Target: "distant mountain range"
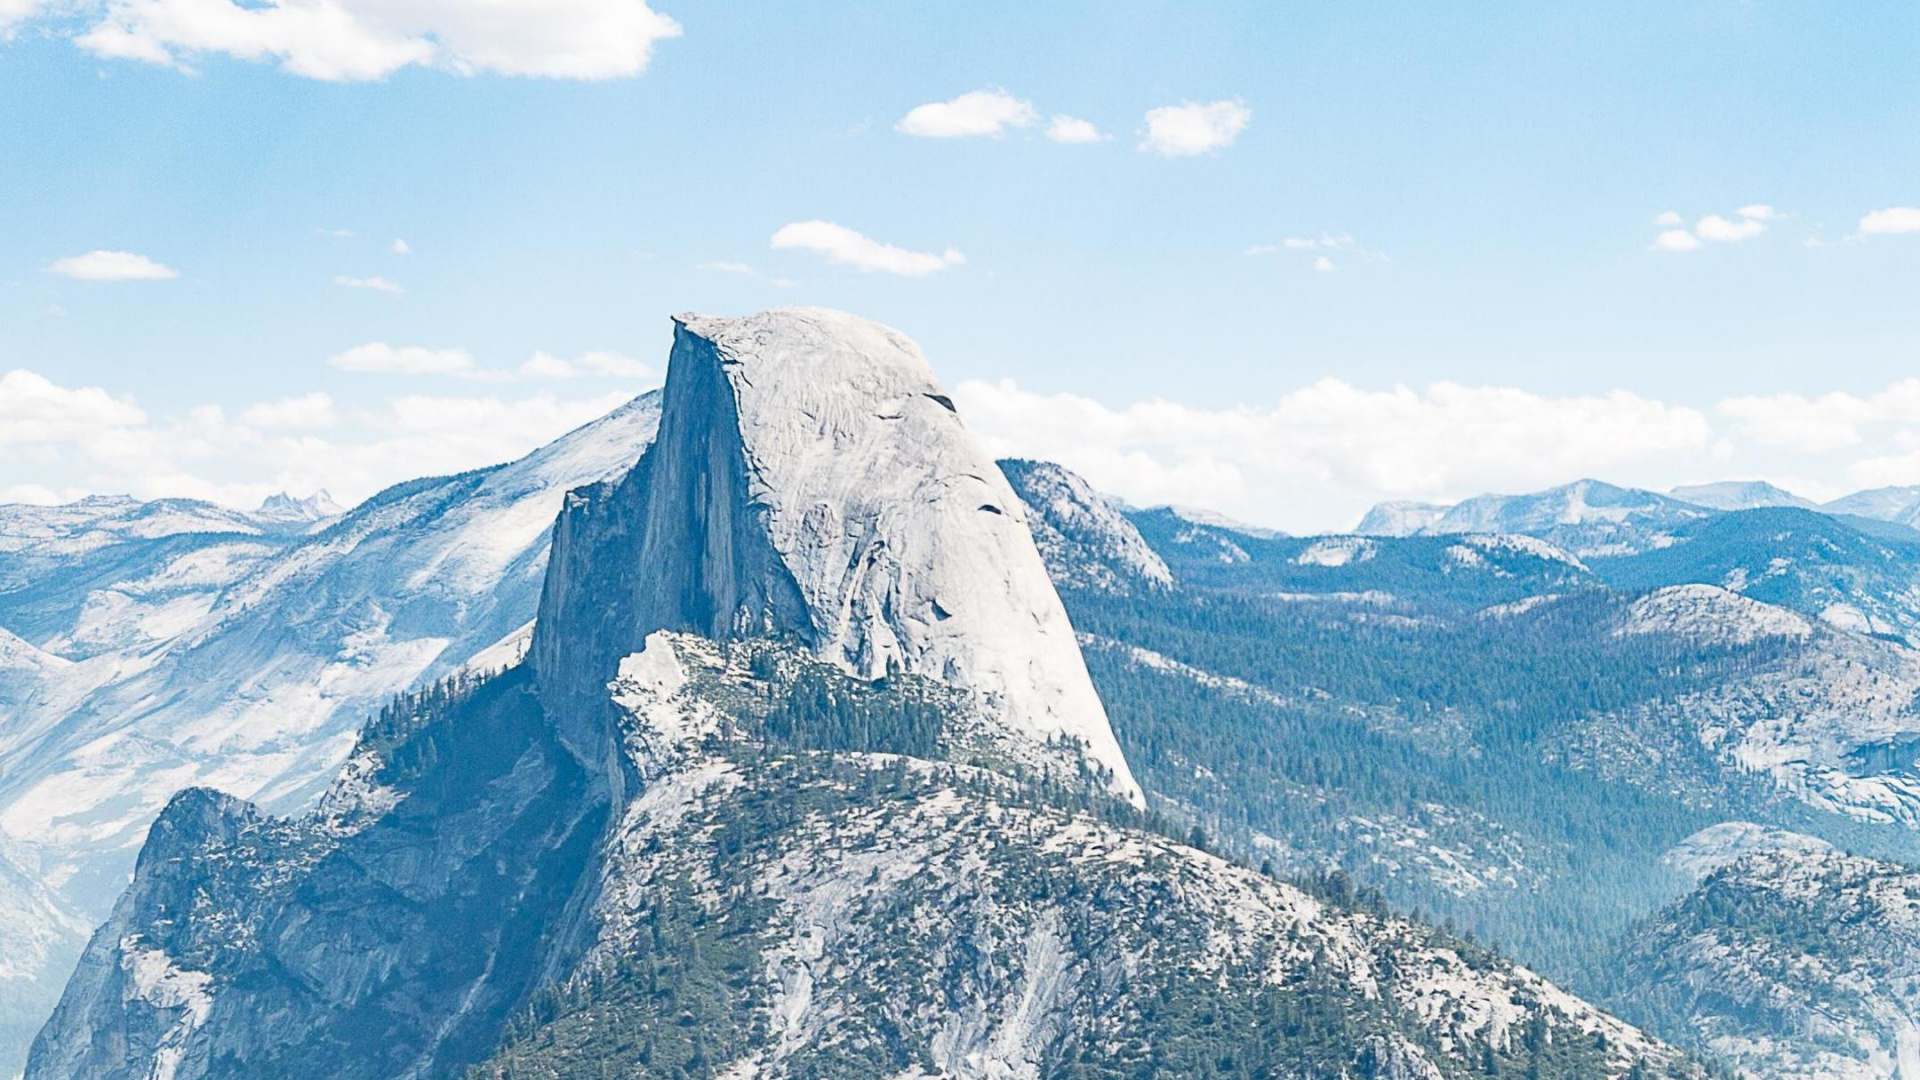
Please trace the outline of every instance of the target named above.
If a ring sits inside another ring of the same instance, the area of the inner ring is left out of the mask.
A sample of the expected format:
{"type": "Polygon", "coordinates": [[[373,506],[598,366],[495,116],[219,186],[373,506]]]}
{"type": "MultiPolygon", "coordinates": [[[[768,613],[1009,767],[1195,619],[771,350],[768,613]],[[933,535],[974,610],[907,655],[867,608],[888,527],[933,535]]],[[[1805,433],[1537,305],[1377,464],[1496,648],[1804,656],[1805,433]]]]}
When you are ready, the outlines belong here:
{"type": "Polygon", "coordinates": [[[1813,510],[1843,518],[1864,518],[1910,527],[1920,524],[1920,486],[1884,488],[1860,492],[1820,505],[1762,481],[1731,481],[1679,487],[1665,494],[1587,479],[1525,495],[1481,495],[1453,505],[1390,501],[1372,507],[1354,530],[1357,534],[1384,536],[1438,535],[1471,532],[1510,532],[1547,537],[1581,556],[1620,555],[1664,544],[1673,528],[1711,513],[1778,507],[1813,510]]]}

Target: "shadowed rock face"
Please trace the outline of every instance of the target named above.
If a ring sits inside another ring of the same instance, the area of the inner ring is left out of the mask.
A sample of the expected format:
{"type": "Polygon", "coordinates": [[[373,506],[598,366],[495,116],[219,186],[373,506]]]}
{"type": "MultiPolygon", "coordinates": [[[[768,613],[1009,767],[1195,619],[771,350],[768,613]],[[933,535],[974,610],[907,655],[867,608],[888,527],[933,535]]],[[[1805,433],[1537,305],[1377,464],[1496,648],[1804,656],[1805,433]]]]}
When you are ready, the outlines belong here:
{"type": "Polygon", "coordinates": [[[595,717],[587,728],[563,721],[562,738],[584,755],[603,761],[608,750],[592,744],[604,729],[605,687],[621,657],[637,650],[652,630],[668,629],[724,639],[736,630],[805,629],[804,602],[790,573],[772,549],[762,522],[767,507],[752,505],[734,397],[713,346],[678,323],[656,445],[627,476],[572,492],[558,520],[531,652],[543,699],[556,717],[595,717]]]}
{"type": "Polygon", "coordinates": [[[459,722],[439,724],[363,775],[345,777],[320,813],[299,821],[264,818],[246,804],[198,788],[180,794],[157,821],[130,889],[87,949],[61,1004],[33,1047],[27,1071],[34,1076],[207,1078],[452,1076],[492,1047],[502,1022],[586,937],[579,896],[594,880],[588,869],[606,828],[610,800],[598,777],[555,743],[522,671],[498,677],[452,707],[459,722]]]}

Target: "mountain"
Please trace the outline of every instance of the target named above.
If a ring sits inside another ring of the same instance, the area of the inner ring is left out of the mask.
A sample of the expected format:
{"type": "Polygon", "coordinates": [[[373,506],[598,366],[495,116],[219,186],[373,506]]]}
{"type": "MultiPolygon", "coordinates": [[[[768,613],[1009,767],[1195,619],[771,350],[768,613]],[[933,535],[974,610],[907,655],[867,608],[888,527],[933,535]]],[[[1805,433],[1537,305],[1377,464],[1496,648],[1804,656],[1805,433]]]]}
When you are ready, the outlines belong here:
{"type": "Polygon", "coordinates": [[[1822,504],[1821,509],[1828,513],[1855,516],[1887,521],[1902,521],[1910,518],[1915,510],[1920,507],[1920,485],[1887,487],[1857,492],[1822,504]]]}
{"type": "Polygon", "coordinates": [[[309,526],[341,516],[346,511],[323,489],[305,498],[297,498],[284,492],[269,496],[252,515],[259,520],[309,526]]]}
{"type": "Polygon", "coordinates": [[[1450,505],[1407,501],[1390,501],[1377,504],[1368,510],[1354,530],[1357,535],[1400,537],[1416,535],[1437,523],[1450,509],[1450,505]]]}
{"type": "Polygon", "coordinates": [[[0,841],[20,853],[17,875],[0,875],[0,902],[52,913],[32,921],[0,919],[0,1070],[18,1068],[29,1032],[50,1010],[85,938],[123,888],[148,825],[179,789],[201,783],[287,811],[311,804],[353,746],[358,728],[396,692],[445,677],[469,665],[504,667],[524,648],[545,570],[551,526],[567,488],[626,472],[651,437],[658,415],[658,395],[648,395],[514,463],[390,488],[316,531],[266,531],[255,518],[197,504],[93,500],[58,509],[4,507],[15,544],[0,559],[0,661],[0,841]]]}
{"type": "Polygon", "coordinates": [[[1337,883],[1314,896],[1157,833],[1097,697],[1014,490],[972,442],[913,346],[895,332],[836,313],[800,309],[736,319],[680,318],[656,440],[629,474],[575,491],[555,527],[532,650],[504,673],[461,675],[383,709],[315,811],[288,819],[199,788],[177,795],[151,830],[132,883],[92,942],[28,1065],[28,1077],[588,1077],[643,1074],[710,1077],[1539,1076],[1703,1075],[1672,1050],[1468,942],[1385,914],[1337,883]]]}
{"type": "Polygon", "coordinates": [[[1808,839],[1783,835],[1714,870],[1686,897],[1633,929],[1610,967],[1611,995],[1636,1016],[1662,1024],[1696,1046],[1768,1080],[1896,1080],[1916,1074],[1920,1053],[1920,921],[1915,914],[1920,872],[1908,866],[1843,854],[1808,839]]]}
{"type": "MultiPolygon", "coordinates": [[[[1084,569],[1049,562],[1124,750],[1160,814],[1203,829],[1223,849],[1292,875],[1338,871],[1382,892],[1395,908],[1447,919],[1582,993],[1594,993],[1617,936],[1694,886],[1693,869],[1731,846],[1729,821],[1896,860],[1920,859],[1920,655],[1904,644],[1818,619],[1827,602],[1782,591],[1731,592],[1692,561],[1716,547],[1703,539],[1732,528],[1763,565],[1829,550],[1829,577],[1880,549],[1847,523],[1791,508],[1715,515],[1679,530],[1672,546],[1642,555],[1580,559],[1537,537],[1476,534],[1400,538],[1341,536],[1266,541],[1210,529],[1161,510],[1131,511],[1126,522],[1167,564],[1172,583],[1145,594],[1092,587],[1084,569]],[[1686,862],[1667,857],[1692,839],[1697,849],[1686,862]]],[[[1032,499],[1038,517],[1055,513],[1053,500],[1032,499]]]]}
{"type": "Polygon", "coordinates": [[[1131,524],[1119,506],[1097,492],[1077,475],[1053,463],[1011,459],[996,463],[1029,512],[1025,516],[1034,540],[1055,582],[1120,593],[1170,587],[1173,578],[1166,564],[1131,524]]]}
{"type": "Polygon", "coordinates": [[[1580,481],[1525,495],[1480,495],[1449,506],[1401,502],[1381,503],[1370,510],[1355,531],[1363,535],[1395,536],[1488,533],[1524,535],[1546,539],[1580,557],[1626,554],[1661,546],[1672,528],[1711,513],[1705,507],[1648,491],[1611,485],[1593,479],[1580,481]]]}
{"type": "Polygon", "coordinates": [[[1265,539],[1281,537],[1288,535],[1280,530],[1248,524],[1208,509],[1188,506],[1168,505],[1163,508],[1176,516],[1193,523],[1265,539]]]}
{"type": "Polygon", "coordinates": [[[1712,509],[1727,511],[1783,506],[1814,509],[1816,505],[1811,501],[1763,481],[1724,481],[1673,488],[1668,494],[1679,500],[1712,509]]]}
{"type": "Polygon", "coordinates": [[[1435,533],[1487,532],[1542,536],[1582,557],[1623,553],[1660,545],[1673,527],[1706,515],[1707,511],[1692,504],[1639,489],[1619,487],[1594,480],[1583,480],[1529,495],[1481,495],[1456,504],[1423,531],[1435,533]]]}
{"type": "Polygon", "coordinates": [[[1724,514],[1685,524],[1671,531],[1666,546],[1617,559],[1595,560],[1595,570],[1619,588],[1640,589],[1680,583],[1710,583],[1813,616],[1844,629],[1914,641],[1920,628],[1920,593],[1913,584],[1920,576],[1920,534],[1875,527],[1872,522],[1794,508],[1770,508],[1724,514]]]}

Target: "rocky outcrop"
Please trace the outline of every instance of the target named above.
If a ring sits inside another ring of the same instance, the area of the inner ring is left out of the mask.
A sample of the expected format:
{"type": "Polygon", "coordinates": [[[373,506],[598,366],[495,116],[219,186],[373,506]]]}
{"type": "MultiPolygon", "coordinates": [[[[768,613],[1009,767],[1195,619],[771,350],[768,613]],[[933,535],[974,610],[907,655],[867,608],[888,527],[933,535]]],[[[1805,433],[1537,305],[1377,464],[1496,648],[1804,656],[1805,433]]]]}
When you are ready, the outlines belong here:
{"type": "Polygon", "coordinates": [[[1911,867],[1843,854],[1817,842],[1788,833],[1714,870],[1687,897],[1634,928],[1609,969],[1611,996],[1646,1022],[1657,1022],[1752,1075],[1775,1080],[1904,1080],[1920,1073],[1920,917],[1915,913],[1920,877],[1911,867]]]}

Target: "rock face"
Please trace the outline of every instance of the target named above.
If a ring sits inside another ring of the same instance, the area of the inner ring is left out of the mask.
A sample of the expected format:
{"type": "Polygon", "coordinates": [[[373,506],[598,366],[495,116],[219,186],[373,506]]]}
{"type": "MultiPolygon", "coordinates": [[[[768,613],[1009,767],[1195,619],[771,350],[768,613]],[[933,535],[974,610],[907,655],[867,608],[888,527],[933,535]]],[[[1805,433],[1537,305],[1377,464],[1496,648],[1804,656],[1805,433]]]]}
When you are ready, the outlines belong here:
{"type": "Polygon", "coordinates": [[[1171,588],[1173,578],[1168,568],[1122,511],[1075,474],[1053,463],[1022,460],[1002,460],[998,465],[1027,509],[1027,522],[1050,574],[1061,588],[1084,587],[1115,593],[1171,588]]]}
{"type": "Polygon", "coordinates": [[[279,819],[209,791],[181,793],[156,822],[129,888],[92,942],[27,1066],[30,1080],[394,1079],[605,1076],[1030,1078],[1226,1074],[1399,1077],[1701,1075],[1674,1051],[1498,958],[1425,927],[1307,895],[1144,829],[1124,761],[1098,738],[1106,723],[1011,490],[966,438],[909,344],[888,330],[829,312],[682,321],[657,442],[627,480],[582,492],[557,530],[531,661],[401,698],[377,717],[315,811],[279,819]],[[1097,766],[1094,785],[1043,767],[1060,754],[1097,766]]]}
{"type": "Polygon", "coordinates": [[[679,316],[657,446],[624,480],[586,490],[570,500],[560,520],[532,652],[550,707],[563,711],[598,697],[616,662],[660,628],[720,637],[749,633],[787,634],[822,659],[869,679],[895,671],[926,675],[968,689],[1014,730],[1037,742],[1076,742],[1115,792],[1140,805],[1142,797],[1121,754],[1026,522],[1024,507],[996,466],[970,437],[915,345],[893,330],[834,311],[775,310],[740,320],[679,316]]]}

